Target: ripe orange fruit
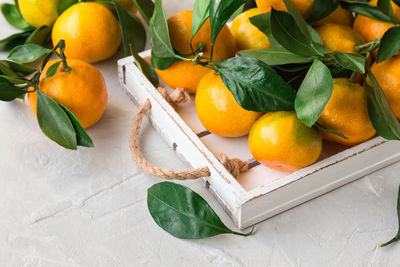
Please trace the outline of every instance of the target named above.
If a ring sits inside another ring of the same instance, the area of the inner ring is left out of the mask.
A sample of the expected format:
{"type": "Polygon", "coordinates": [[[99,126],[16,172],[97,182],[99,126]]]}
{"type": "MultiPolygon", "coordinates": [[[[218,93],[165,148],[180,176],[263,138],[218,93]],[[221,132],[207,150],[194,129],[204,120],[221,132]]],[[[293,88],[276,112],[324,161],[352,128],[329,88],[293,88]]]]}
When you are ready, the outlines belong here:
{"type": "Polygon", "coordinates": [[[395,56],[381,63],[375,63],[371,66],[371,70],[385,94],[397,118],[400,119],[400,56],[395,56]]]}
{"type": "Polygon", "coordinates": [[[58,16],[58,7],[61,1],[62,0],[19,0],[18,3],[19,9],[23,18],[33,27],[38,28],[45,25],[46,26],[51,27],[55,21],[58,16]]]}
{"type": "Polygon", "coordinates": [[[198,87],[195,101],[197,114],[204,127],[209,131],[215,134],[227,137],[239,137],[248,134],[253,124],[262,114],[257,112],[249,111],[242,108],[236,101],[234,97],[223,82],[220,76],[215,74],[214,71],[209,71],[201,80],[198,87]]]}
{"type": "Polygon", "coordinates": [[[267,48],[271,47],[267,36],[263,33],[255,26],[251,23],[250,18],[263,13],[257,8],[255,8],[246,11],[237,16],[234,20],[231,27],[231,31],[236,41],[236,45],[238,50],[258,49],[267,48]]]}
{"type": "MultiPolygon", "coordinates": [[[[158,74],[167,85],[173,88],[183,88],[194,94],[201,79],[209,70],[209,69],[199,65],[195,65],[191,62],[180,61],[175,63],[166,70],[156,70],[158,74]]],[[[183,54],[188,54],[192,53],[190,46],[190,41],[192,33],[192,11],[184,11],[176,14],[168,19],[169,34],[173,48],[183,54]]],[[[218,61],[222,61],[235,56],[236,50],[235,41],[228,27],[224,26],[217,38],[215,44],[213,56],[213,60],[218,61]]],[[[210,57],[211,53],[211,30],[209,18],[194,37],[192,43],[194,51],[200,47],[198,46],[204,46],[203,52],[205,57],[210,57]]]]}
{"type": "Polygon", "coordinates": [[[323,24],[325,23],[329,23],[345,25],[351,27],[353,23],[353,16],[351,12],[342,8],[340,5],[335,11],[325,18],[321,20],[314,23],[313,24],[314,26],[318,26],[323,24]]]}
{"type": "MultiPolygon", "coordinates": [[[[388,29],[394,26],[394,24],[377,20],[361,15],[357,15],[357,16],[354,22],[353,28],[362,35],[366,42],[371,42],[377,38],[381,38],[388,29]]],[[[400,21],[400,9],[397,5],[392,2],[392,6],[394,13],[395,17],[400,21]]],[[[372,5],[377,5],[377,0],[373,0],[368,3],[372,5]]]]}
{"type": "MultiPolygon", "coordinates": [[[[53,77],[46,78],[46,72],[48,68],[58,61],[56,60],[49,61],[46,65],[40,78],[39,90],[51,98],[58,103],[63,105],[72,111],[84,128],[87,128],[93,125],[100,119],[104,112],[108,101],[108,97],[106,85],[102,74],[93,66],[83,61],[75,59],[68,59],[67,64],[73,69],[68,73],[62,71],[62,63],[56,73],[53,77]]],[[[36,115],[36,105],[37,93],[28,93],[28,101],[32,110],[36,115]]]]}
{"type": "Polygon", "coordinates": [[[136,5],[134,4],[133,0],[116,0],[116,2],[127,10],[133,13],[136,13],[137,9],[136,5]]]}
{"type": "MultiPolygon", "coordinates": [[[[277,10],[283,11],[287,11],[287,9],[283,0],[256,0],[257,7],[264,13],[269,12],[271,11],[271,7],[272,7],[277,10]]],[[[291,0],[291,1],[296,8],[297,8],[304,18],[307,18],[312,9],[313,3],[314,5],[314,0],[291,0]]]]}
{"type": "Polygon", "coordinates": [[[356,53],[355,49],[354,49],[356,45],[363,44],[364,40],[360,34],[348,26],[344,25],[326,23],[316,27],[316,30],[320,36],[322,40],[325,47],[331,51],[335,51],[347,53],[356,53]]]}
{"type": "Polygon", "coordinates": [[[277,112],[271,112],[264,115],[254,124],[250,132],[249,139],[249,147],[252,154],[257,161],[270,168],[282,171],[293,172],[310,165],[317,161],[320,156],[322,149],[322,138],[320,132],[315,128],[310,128],[301,122],[297,117],[295,112],[291,111],[281,111],[277,112]]]}
{"type": "Polygon", "coordinates": [[[112,56],[118,49],[121,43],[121,33],[120,26],[115,16],[104,6],[95,2],[80,2],[70,7],[59,16],[54,25],[52,33],[52,39],[54,47],[63,38],[66,44],[65,55],[69,58],[80,59],[90,63],[98,62],[106,59],[112,56]]]}
{"type": "Polygon", "coordinates": [[[367,94],[365,89],[360,84],[351,82],[345,78],[334,78],[334,86],[331,98],[322,113],[318,121],[322,125],[327,128],[337,131],[343,134],[348,138],[347,140],[336,135],[324,131],[322,134],[324,139],[345,145],[352,146],[366,141],[375,135],[374,127],[370,121],[367,109],[367,94]]]}

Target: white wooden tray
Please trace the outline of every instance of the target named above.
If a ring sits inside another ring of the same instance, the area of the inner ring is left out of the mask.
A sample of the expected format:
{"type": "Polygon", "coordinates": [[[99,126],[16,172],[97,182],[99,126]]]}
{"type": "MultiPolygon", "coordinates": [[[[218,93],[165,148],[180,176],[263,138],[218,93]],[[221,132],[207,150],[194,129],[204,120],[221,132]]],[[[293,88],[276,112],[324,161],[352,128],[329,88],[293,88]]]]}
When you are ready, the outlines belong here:
{"type": "MultiPolygon", "coordinates": [[[[273,170],[259,164],[252,158],[247,145],[247,137],[231,139],[216,136],[206,131],[197,118],[194,103],[190,103],[179,106],[176,110],[165,100],[145,77],[135,65],[132,56],[119,61],[119,74],[122,87],[136,104],[141,104],[148,99],[151,101],[152,107],[149,117],[153,125],[164,139],[176,150],[178,154],[194,168],[207,166],[210,170],[211,176],[205,178],[206,185],[225,209],[240,229],[245,228],[275,215],[355,180],[367,174],[394,163],[400,160],[400,141],[387,141],[379,137],[375,138],[357,146],[350,148],[331,143],[325,143],[322,155],[318,162],[308,167],[293,173],[286,173],[273,170]],[[250,170],[236,179],[231,175],[217,159],[214,154],[224,153],[231,157],[237,157],[249,163],[250,170]]],[[[143,52],[142,57],[149,57],[150,51],[143,52]]]]}

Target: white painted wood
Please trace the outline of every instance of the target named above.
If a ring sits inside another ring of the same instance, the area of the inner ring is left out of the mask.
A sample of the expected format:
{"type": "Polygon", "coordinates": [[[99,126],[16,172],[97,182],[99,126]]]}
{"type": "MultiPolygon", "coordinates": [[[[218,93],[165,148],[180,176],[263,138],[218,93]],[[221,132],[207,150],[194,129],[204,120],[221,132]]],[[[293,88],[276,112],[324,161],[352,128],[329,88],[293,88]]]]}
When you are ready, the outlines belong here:
{"type": "MultiPolygon", "coordinates": [[[[352,148],[338,150],[343,151],[328,157],[310,166],[292,174],[278,173],[271,170],[266,175],[276,175],[279,179],[274,179],[263,185],[247,190],[242,186],[243,182],[231,176],[211,151],[215,147],[207,148],[205,142],[209,146],[214,143],[204,138],[200,139],[173,107],[168,104],[134,64],[132,58],[128,57],[119,61],[119,69],[121,85],[135,102],[141,104],[147,99],[151,100],[152,106],[150,118],[153,125],[165,140],[172,146],[176,148],[178,154],[192,166],[197,167],[208,166],[212,176],[205,178],[207,186],[230,215],[238,227],[242,229],[259,222],[355,180],[363,176],[400,160],[400,142],[394,141],[387,141],[378,137],[352,148]]],[[[255,175],[265,175],[265,172],[248,172],[255,175]]],[[[266,171],[268,168],[259,165],[258,170],[266,171]]],[[[143,58],[149,56],[150,51],[142,53],[143,58]]],[[[247,149],[244,144],[242,149],[247,149]]],[[[213,138],[211,135],[206,138],[213,138]]]]}

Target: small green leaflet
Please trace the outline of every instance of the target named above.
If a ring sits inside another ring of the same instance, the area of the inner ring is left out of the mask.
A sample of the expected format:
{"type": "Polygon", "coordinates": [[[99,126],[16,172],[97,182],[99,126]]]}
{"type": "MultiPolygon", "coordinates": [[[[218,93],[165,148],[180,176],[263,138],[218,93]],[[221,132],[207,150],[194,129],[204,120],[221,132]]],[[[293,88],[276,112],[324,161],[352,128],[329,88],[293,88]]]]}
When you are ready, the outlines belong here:
{"type": "Polygon", "coordinates": [[[394,15],[391,3],[393,1],[389,0],[378,0],[377,5],[378,9],[380,10],[387,15],[392,18],[393,21],[397,24],[398,22],[394,15]]]}
{"type": "Polygon", "coordinates": [[[27,44],[25,45],[17,46],[9,53],[8,58],[9,59],[15,62],[20,63],[28,63],[33,62],[46,56],[53,52],[53,50],[48,49],[36,44],[27,44]]]}
{"type": "Polygon", "coordinates": [[[41,26],[41,27],[34,30],[26,40],[25,43],[26,44],[32,43],[40,45],[44,43],[47,39],[48,40],[51,30],[52,29],[46,26],[41,26]]]}
{"type": "Polygon", "coordinates": [[[368,67],[367,71],[370,82],[372,86],[365,80],[365,87],[367,91],[368,95],[368,111],[370,119],[377,133],[384,138],[390,140],[400,140],[400,123],[396,117],[382,89],[374,76],[368,67]]]}
{"type": "Polygon", "coordinates": [[[270,67],[261,61],[254,58],[241,56],[229,59],[222,62],[214,62],[223,82],[231,92],[240,106],[247,110],[263,112],[286,110],[294,110],[295,93],[292,87],[285,81],[270,67]]]}
{"type": "Polygon", "coordinates": [[[19,29],[24,30],[31,28],[31,26],[23,19],[17,6],[13,4],[10,4],[6,3],[1,5],[1,11],[8,23],[15,27],[19,29]]]}
{"type": "Polygon", "coordinates": [[[315,126],[323,131],[336,135],[344,139],[348,140],[349,138],[347,137],[343,134],[335,130],[326,128],[326,127],[321,124],[320,125],[317,121],[314,126],[315,126]]]}
{"type": "Polygon", "coordinates": [[[153,85],[153,86],[157,88],[159,85],[159,78],[157,74],[151,65],[148,63],[131,47],[131,53],[134,58],[136,66],[139,68],[146,77],[153,85]]]}
{"type": "Polygon", "coordinates": [[[338,52],[334,52],[334,57],[337,63],[342,67],[346,69],[350,70],[364,74],[365,72],[365,64],[366,62],[365,57],[362,56],[357,54],[344,53],[338,52]]]}
{"type": "Polygon", "coordinates": [[[7,51],[11,50],[17,46],[25,44],[27,38],[31,35],[34,30],[33,29],[29,29],[29,30],[11,35],[1,40],[0,41],[0,51],[7,51]]]}
{"type": "Polygon", "coordinates": [[[248,236],[253,234],[253,230],[246,234],[235,232],[226,227],[218,216],[204,199],[194,191],[184,186],[169,182],[163,182],[154,185],[148,189],[147,202],[148,209],[153,219],[161,228],[175,237],[182,239],[199,239],[206,238],[222,234],[232,234],[244,236],[248,236]]]}
{"type": "Polygon", "coordinates": [[[311,57],[306,57],[294,54],[283,48],[265,48],[267,49],[247,50],[238,51],[241,56],[253,57],[263,62],[268,65],[281,65],[299,63],[306,63],[314,61],[311,57]]]}
{"type": "Polygon", "coordinates": [[[298,10],[291,1],[292,0],[283,0],[287,8],[289,13],[292,17],[294,19],[295,23],[298,27],[305,38],[306,42],[308,45],[312,45],[312,40],[311,35],[309,30],[309,26],[302,16],[298,10]]]}
{"type": "Polygon", "coordinates": [[[62,62],[61,60],[57,62],[50,66],[47,70],[46,74],[46,78],[49,78],[55,75],[59,67],[62,62]]]}
{"type": "Polygon", "coordinates": [[[377,55],[377,63],[382,62],[394,56],[396,52],[400,49],[400,27],[393,27],[386,31],[381,40],[380,46],[377,55]]]}
{"type": "Polygon", "coordinates": [[[298,118],[304,123],[308,126],[311,127],[316,123],[328,102],[332,94],[333,86],[334,85],[332,76],[329,69],[320,61],[316,59],[310,68],[305,78],[300,87],[296,97],[295,104],[295,108],[298,118]]]}
{"type": "Polygon", "coordinates": [[[250,18],[250,22],[255,26],[268,37],[270,43],[272,48],[282,48],[278,41],[275,40],[272,34],[271,25],[270,20],[271,22],[271,13],[269,12],[267,13],[261,14],[250,18]]]}
{"type": "Polygon", "coordinates": [[[37,117],[39,125],[44,134],[52,140],[65,148],[73,150],[77,150],[77,136],[74,129],[72,124],[69,118],[62,108],[53,100],[41,92],[37,90],[37,117]]]}
{"type": "Polygon", "coordinates": [[[399,229],[397,234],[394,238],[387,242],[378,246],[383,247],[384,247],[389,245],[400,240],[400,186],[399,189],[398,194],[397,207],[398,225],[398,229],[399,229]]]}
{"type": "Polygon", "coordinates": [[[77,1],[79,0],[62,0],[59,5],[58,9],[58,13],[61,14],[67,9],[73,5],[80,2],[77,1]]]}

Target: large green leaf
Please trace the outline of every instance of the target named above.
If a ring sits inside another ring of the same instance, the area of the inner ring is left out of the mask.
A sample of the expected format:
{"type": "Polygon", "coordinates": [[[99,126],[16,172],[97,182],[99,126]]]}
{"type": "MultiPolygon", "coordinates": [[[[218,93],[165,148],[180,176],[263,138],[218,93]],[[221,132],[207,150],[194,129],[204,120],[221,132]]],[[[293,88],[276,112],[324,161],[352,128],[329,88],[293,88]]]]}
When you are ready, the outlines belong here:
{"type": "Polygon", "coordinates": [[[315,0],[311,11],[307,19],[307,21],[311,23],[316,21],[321,20],[328,16],[332,13],[338,8],[340,0],[315,0]]]}
{"type": "Polygon", "coordinates": [[[149,211],[155,222],[163,229],[175,237],[183,239],[198,239],[210,237],[222,234],[235,234],[244,236],[251,235],[253,231],[247,234],[238,233],[233,231],[226,227],[218,216],[204,199],[194,191],[184,186],[169,182],[163,182],[154,185],[148,189],[147,203],[149,211]]]}
{"type": "Polygon", "coordinates": [[[376,79],[368,67],[368,76],[371,84],[365,81],[365,87],[367,91],[368,95],[368,111],[370,119],[375,129],[379,135],[386,139],[391,140],[400,140],[400,124],[393,111],[382,89],[376,79]]]}
{"type": "Polygon", "coordinates": [[[387,242],[378,246],[383,247],[384,247],[394,243],[400,240],[400,186],[399,188],[397,200],[397,208],[398,226],[398,232],[396,236],[394,238],[387,242]]]}
{"type": "Polygon", "coordinates": [[[246,0],[228,0],[216,1],[211,1],[210,11],[211,35],[211,40],[212,44],[214,44],[219,33],[227,22],[235,12],[238,9],[248,1],[246,0]]]}
{"type": "Polygon", "coordinates": [[[66,107],[60,104],[59,105],[64,111],[67,115],[71,122],[75,131],[77,139],[77,145],[79,146],[92,148],[94,145],[92,140],[87,133],[81,124],[72,112],[66,107]]]}
{"type": "Polygon", "coordinates": [[[15,62],[20,63],[28,63],[33,62],[46,56],[53,52],[53,50],[48,49],[36,44],[27,44],[25,45],[17,46],[9,53],[8,58],[9,59],[15,62]]]}
{"type": "Polygon", "coordinates": [[[340,4],[343,8],[356,13],[362,15],[378,20],[391,23],[396,23],[391,16],[389,16],[383,12],[376,6],[371,5],[365,2],[349,0],[340,0],[340,4]]]}
{"type": "Polygon", "coordinates": [[[192,38],[194,37],[196,33],[200,30],[201,27],[209,16],[210,12],[211,1],[214,1],[212,0],[196,0],[194,4],[193,12],[192,31],[192,38]]]}
{"type": "Polygon", "coordinates": [[[113,4],[114,4],[121,27],[122,33],[122,42],[124,50],[125,56],[130,55],[130,45],[132,45],[136,51],[140,52],[143,51],[146,45],[146,32],[142,23],[136,16],[131,14],[125,9],[118,4],[113,0],[113,4]]]}
{"type": "Polygon", "coordinates": [[[342,67],[346,69],[350,70],[364,74],[365,72],[365,64],[366,62],[365,57],[361,56],[362,55],[348,53],[334,52],[334,57],[337,63],[342,67]]]}
{"type": "Polygon", "coordinates": [[[229,59],[225,61],[215,63],[223,81],[227,87],[232,93],[239,105],[245,109],[254,111],[263,112],[286,110],[293,110],[294,106],[295,93],[291,86],[286,82],[270,67],[261,61],[254,58],[241,56],[229,59]]]}
{"type": "Polygon", "coordinates": [[[281,65],[297,63],[306,63],[314,61],[311,57],[306,57],[294,54],[283,48],[265,48],[267,49],[245,50],[239,51],[240,55],[249,57],[253,57],[263,62],[268,65],[281,65]]]}
{"type": "Polygon", "coordinates": [[[13,26],[19,29],[25,30],[26,29],[31,28],[31,27],[23,18],[17,6],[13,4],[5,3],[1,5],[1,11],[3,15],[7,21],[9,23],[13,26]]]}
{"type": "Polygon", "coordinates": [[[72,124],[69,118],[62,108],[53,100],[41,92],[37,90],[37,117],[39,125],[44,134],[52,140],[65,148],[75,150],[77,149],[77,136],[74,129],[72,124]]]}
{"type": "Polygon", "coordinates": [[[313,47],[307,37],[302,33],[300,29],[297,25],[293,17],[289,14],[285,12],[279,11],[272,9],[271,14],[271,31],[274,38],[276,40],[286,49],[292,53],[304,56],[314,56],[319,54],[313,47]]]}
{"type": "Polygon", "coordinates": [[[302,16],[300,12],[298,10],[294,5],[291,0],[283,0],[287,8],[290,15],[291,15],[295,22],[298,27],[305,38],[306,42],[310,45],[312,44],[312,40],[311,35],[309,30],[309,26],[302,16]]]}
{"type": "Polygon", "coordinates": [[[155,7],[153,1],[151,0],[133,0],[143,18],[146,22],[148,25],[151,17],[152,17],[154,10],[155,7]]]}
{"type": "Polygon", "coordinates": [[[295,104],[295,108],[298,118],[304,123],[308,126],[311,127],[316,123],[328,102],[332,94],[333,86],[333,79],[329,69],[320,61],[316,59],[309,70],[305,78],[300,87],[296,97],[295,104]]]}
{"type": "Polygon", "coordinates": [[[396,54],[396,53],[400,48],[400,27],[393,27],[386,31],[381,40],[380,46],[377,55],[377,62],[382,62],[390,58],[396,54]]]}
{"type": "Polygon", "coordinates": [[[153,15],[150,21],[150,30],[152,53],[154,55],[158,58],[175,58],[176,55],[172,46],[169,34],[168,26],[164,11],[162,5],[162,0],[155,0],[155,7],[153,15]]]}
{"type": "Polygon", "coordinates": [[[7,83],[0,83],[0,101],[11,101],[25,94],[26,92],[26,91],[11,84],[7,83]]]}
{"type": "Polygon", "coordinates": [[[180,59],[174,57],[164,58],[160,58],[155,55],[152,49],[151,56],[151,62],[153,66],[153,67],[159,70],[164,70],[168,68],[173,64],[176,62],[180,61],[180,59]]]}

